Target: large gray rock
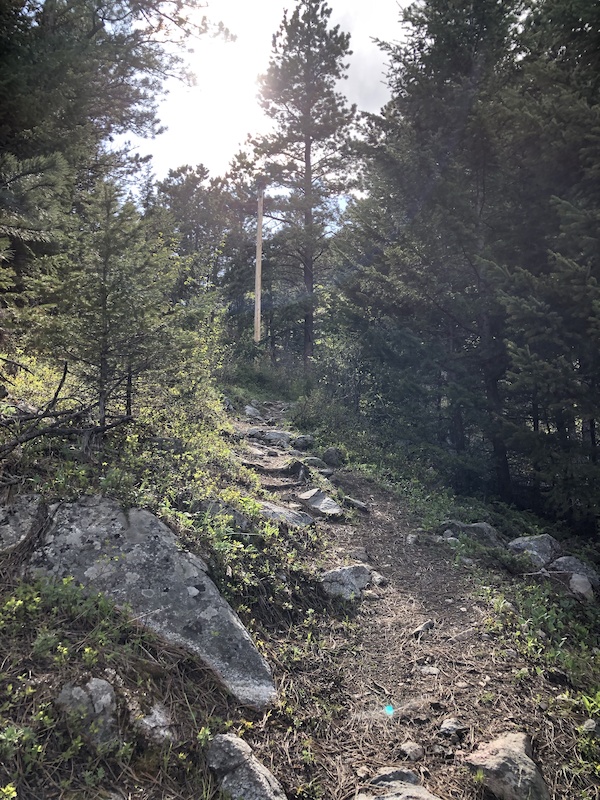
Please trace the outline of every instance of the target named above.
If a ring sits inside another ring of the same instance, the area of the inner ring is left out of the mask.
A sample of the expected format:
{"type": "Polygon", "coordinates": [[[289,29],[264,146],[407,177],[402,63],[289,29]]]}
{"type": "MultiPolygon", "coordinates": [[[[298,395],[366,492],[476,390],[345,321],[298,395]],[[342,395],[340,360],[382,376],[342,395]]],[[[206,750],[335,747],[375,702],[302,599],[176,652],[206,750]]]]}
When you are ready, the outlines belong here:
{"type": "Polygon", "coordinates": [[[592,586],[596,587],[600,587],[600,576],[594,568],[575,557],[571,556],[563,556],[552,562],[547,568],[549,572],[567,573],[569,575],[583,575],[587,577],[592,586]]]}
{"type": "Polygon", "coordinates": [[[289,432],[281,430],[269,430],[264,432],[262,439],[264,442],[272,446],[285,448],[289,446],[292,436],[289,432]]]}
{"type": "Polygon", "coordinates": [[[262,710],[275,700],[276,692],[269,666],[258,652],[245,628],[208,576],[206,564],[197,556],[180,550],[174,533],[147,510],[132,509],[125,513],[115,501],[99,497],[86,497],[59,509],[42,545],[31,556],[30,573],[54,579],[72,576],[80,583],[110,597],[120,606],[128,605],[137,619],[167,640],[182,646],[196,655],[215,672],[229,691],[242,703],[262,710]]]}
{"type": "Polygon", "coordinates": [[[322,459],[331,467],[337,468],[342,466],[346,460],[343,452],[340,448],[334,447],[329,447],[322,453],[322,459]]]}
{"type": "Polygon", "coordinates": [[[364,564],[360,564],[351,566],[342,567],[327,571],[321,575],[321,584],[326,594],[332,597],[338,597],[347,600],[359,600],[362,596],[362,590],[367,587],[371,579],[371,568],[364,564]]]}
{"type": "Polygon", "coordinates": [[[0,553],[8,552],[27,539],[40,531],[47,516],[47,509],[42,497],[37,494],[25,494],[17,496],[12,504],[0,509],[0,553]]]}
{"type": "Polygon", "coordinates": [[[56,700],[56,704],[65,714],[71,731],[76,735],[80,735],[89,741],[101,752],[106,752],[119,747],[120,740],[116,724],[116,697],[113,687],[104,679],[92,678],[82,687],[68,683],[64,686],[56,700]]]}
{"type": "Polygon", "coordinates": [[[314,438],[312,435],[305,434],[294,437],[291,441],[291,446],[300,451],[305,451],[310,449],[314,444],[314,438]]]}
{"type": "Polygon", "coordinates": [[[232,734],[218,734],[211,742],[208,749],[208,764],[216,773],[220,781],[222,791],[235,800],[287,800],[282,788],[270,772],[257,760],[248,744],[238,737],[232,734]]]}
{"type": "Polygon", "coordinates": [[[472,771],[483,774],[484,786],[500,800],[550,800],[550,795],[538,768],[532,759],[531,742],[525,733],[508,733],[491,742],[483,745],[476,751],[465,758],[465,762],[472,771]]]}
{"type": "Polygon", "coordinates": [[[303,493],[298,496],[299,501],[310,511],[315,514],[328,518],[338,518],[343,516],[343,510],[334,500],[319,489],[315,488],[303,493]]]}
{"type": "Polygon", "coordinates": [[[483,546],[487,547],[502,548],[506,546],[505,541],[499,532],[491,525],[485,522],[481,522],[468,524],[455,520],[446,520],[440,524],[439,531],[442,535],[447,531],[451,531],[453,535],[459,535],[461,534],[483,546]]]}
{"type": "Polygon", "coordinates": [[[561,552],[561,545],[556,539],[548,534],[543,534],[534,536],[520,537],[510,542],[507,547],[514,553],[527,556],[533,565],[540,568],[546,566],[557,559],[561,552]]]}
{"type": "Polygon", "coordinates": [[[595,594],[592,585],[587,576],[580,574],[574,574],[570,576],[569,587],[574,594],[580,598],[588,601],[593,602],[595,598],[595,594]]]}
{"type": "Polygon", "coordinates": [[[274,522],[302,528],[314,525],[314,519],[307,513],[290,509],[267,501],[260,502],[261,511],[260,512],[263,517],[274,522]]]}

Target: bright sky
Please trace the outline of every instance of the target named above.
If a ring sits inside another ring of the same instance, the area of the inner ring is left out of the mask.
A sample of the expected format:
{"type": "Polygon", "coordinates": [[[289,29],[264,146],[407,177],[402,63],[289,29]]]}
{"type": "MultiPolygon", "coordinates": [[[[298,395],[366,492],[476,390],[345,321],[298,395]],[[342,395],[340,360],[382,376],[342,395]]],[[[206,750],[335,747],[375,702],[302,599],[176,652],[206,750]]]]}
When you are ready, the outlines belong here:
{"type": "MultiPolygon", "coordinates": [[[[295,0],[210,0],[205,14],[212,20],[221,20],[237,37],[237,41],[228,43],[206,37],[195,43],[195,53],[189,55],[190,65],[197,78],[196,87],[186,87],[174,82],[169,83],[169,95],[160,107],[159,116],[168,131],[155,139],[139,143],[139,153],[153,153],[155,174],[162,179],[169,169],[188,163],[193,166],[202,162],[213,175],[223,174],[249,133],[255,134],[268,130],[268,123],[258,106],[256,77],[266,71],[270,55],[272,35],[278,28],[286,8],[294,10],[295,0]]],[[[392,42],[401,38],[400,9],[405,0],[328,0],[332,10],[331,25],[340,24],[342,30],[352,35],[349,79],[343,86],[348,99],[364,111],[378,111],[389,96],[384,84],[385,56],[373,42],[372,37],[392,42]]]]}

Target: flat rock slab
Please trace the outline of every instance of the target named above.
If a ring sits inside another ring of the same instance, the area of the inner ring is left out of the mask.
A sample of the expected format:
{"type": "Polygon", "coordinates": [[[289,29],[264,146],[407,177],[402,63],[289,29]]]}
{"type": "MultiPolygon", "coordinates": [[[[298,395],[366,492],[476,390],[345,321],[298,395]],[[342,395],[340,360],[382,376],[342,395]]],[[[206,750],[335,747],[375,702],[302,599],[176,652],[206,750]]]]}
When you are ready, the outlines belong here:
{"type": "Polygon", "coordinates": [[[240,703],[262,710],[276,700],[276,691],[269,666],[257,650],[244,626],[208,576],[206,564],[199,557],[178,548],[178,540],[170,529],[148,511],[133,508],[125,513],[115,501],[99,497],[84,497],[75,503],[64,505],[57,512],[43,544],[32,555],[29,570],[33,575],[56,579],[71,576],[78,582],[113,599],[118,606],[130,606],[134,617],[168,641],[183,647],[200,658],[219,678],[240,703]]]}
{"type": "Polygon", "coordinates": [[[331,518],[339,518],[343,516],[343,510],[334,500],[319,489],[312,489],[299,495],[298,498],[301,503],[312,512],[320,516],[331,518]]]}
{"type": "Polygon", "coordinates": [[[0,553],[8,552],[40,530],[47,516],[47,508],[41,496],[36,494],[26,494],[17,496],[12,504],[0,509],[0,553]]]}
{"type": "Polygon", "coordinates": [[[562,549],[560,543],[553,537],[548,534],[543,534],[535,536],[520,537],[508,543],[508,548],[515,554],[521,554],[527,556],[533,565],[537,567],[544,567],[556,560],[560,554],[562,549]]]}
{"type": "Polygon", "coordinates": [[[234,734],[218,734],[211,742],[208,749],[208,763],[211,769],[215,771],[220,781],[222,791],[233,800],[287,800],[282,787],[272,774],[254,756],[249,745],[234,734]]]}
{"type": "Polygon", "coordinates": [[[550,795],[537,766],[532,760],[531,741],[525,733],[508,733],[491,742],[483,745],[476,751],[465,758],[465,762],[472,771],[483,773],[484,786],[488,789],[500,800],[550,800],[550,795]]]}
{"type": "Polygon", "coordinates": [[[261,509],[260,513],[265,518],[275,522],[302,528],[314,525],[314,518],[308,514],[302,511],[293,510],[270,502],[264,501],[260,503],[261,509]]]}

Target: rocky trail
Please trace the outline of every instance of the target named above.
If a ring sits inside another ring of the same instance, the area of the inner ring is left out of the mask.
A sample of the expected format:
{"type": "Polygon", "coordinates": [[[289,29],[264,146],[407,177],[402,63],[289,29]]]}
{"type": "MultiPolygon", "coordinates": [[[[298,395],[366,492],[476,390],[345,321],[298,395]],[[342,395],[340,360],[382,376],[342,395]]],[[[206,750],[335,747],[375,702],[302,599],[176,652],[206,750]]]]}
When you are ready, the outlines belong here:
{"type": "Polygon", "coordinates": [[[18,800],[73,798],[120,800],[180,800],[218,796],[216,785],[233,800],[599,800],[600,690],[588,688],[599,653],[598,632],[592,625],[600,575],[547,534],[507,538],[486,522],[445,521],[435,530],[424,530],[396,492],[345,466],[343,453],[334,447],[319,451],[312,436],[288,430],[285,403],[265,403],[233,417],[231,439],[244,479],[257,490],[247,512],[216,499],[197,501],[196,526],[172,528],[146,509],[124,508],[116,499],[93,494],[49,505],[40,493],[20,494],[0,513],[1,661],[0,754],[12,761],[5,774],[18,783],[18,800]],[[569,630],[550,602],[547,586],[569,607],[569,630]],[[223,544],[240,558],[220,561],[210,549],[223,544]],[[213,520],[223,539],[201,539],[213,520]],[[100,591],[113,606],[86,599],[100,591]]]}
{"type": "MultiPolygon", "coordinates": [[[[507,574],[479,566],[475,559],[459,555],[456,536],[441,537],[416,528],[395,494],[342,467],[334,452],[323,454],[326,464],[310,453],[311,437],[292,438],[281,426],[284,409],[279,403],[266,407],[267,420],[254,408],[246,409],[251,418],[236,424],[238,433],[248,444],[244,463],[258,473],[263,487],[290,513],[311,511],[306,495],[316,488],[337,503],[337,513],[313,513],[318,532],[327,545],[320,571],[324,590],[352,600],[351,623],[324,631],[325,672],[334,672],[333,707],[304,739],[305,774],[316,776],[332,800],[382,798],[444,800],[495,797],[505,800],[537,800],[600,797],[598,784],[582,792],[573,784],[573,774],[565,765],[574,758],[579,726],[596,724],[560,701],[570,683],[559,669],[537,666],[500,633],[500,618],[515,611],[509,602],[493,609],[485,590],[512,584],[507,574]],[[347,574],[332,584],[331,570],[347,574]]],[[[281,754],[272,751],[286,746],[256,739],[257,753],[281,775],[281,754]]],[[[300,694],[308,692],[318,670],[308,664],[307,675],[292,676],[300,694]]],[[[475,532],[487,542],[501,544],[497,532],[483,524],[475,532]]],[[[297,780],[300,767],[289,759],[287,766],[297,780]]]]}

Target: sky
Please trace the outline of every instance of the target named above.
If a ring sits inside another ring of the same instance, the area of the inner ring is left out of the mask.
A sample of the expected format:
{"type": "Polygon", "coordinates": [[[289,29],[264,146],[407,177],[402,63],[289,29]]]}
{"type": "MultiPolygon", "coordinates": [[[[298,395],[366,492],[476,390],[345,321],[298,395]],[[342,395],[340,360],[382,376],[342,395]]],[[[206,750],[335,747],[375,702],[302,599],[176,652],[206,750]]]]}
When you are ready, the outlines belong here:
{"type": "MultiPolygon", "coordinates": [[[[194,43],[195,53],[187,54],[188,66],[196,77],[196,86],[188,87],[172,80],[168,84],[169,94],[159,107],[159,117],[168,130],[154,139],[133,143],[141,155],[152,153],[155,175],[162,179],[170,169],[186,164],[204,164],[213,176],[224,174],[232,157],[237,153],[248,135],[267,132],[268,123],[257,102],[257,76],[266,71],[271,51],[271,41],[282,20],[284,9],[294,10],[295,0],[209,0],[204,12],[212,21],[222,21],[237,38],[232,42],[205,37],[194,43]]],[[[351,50],[349,77],[342,87],[349,100],[364,111],[378,111],[389,97],[385,84],[385,56],[372,40],[396,41],[401,37],[400,8],[403,0],[328,0],[332,10],[331,25],[340,24],[342,30],[351,34],[351,50]]]]}

